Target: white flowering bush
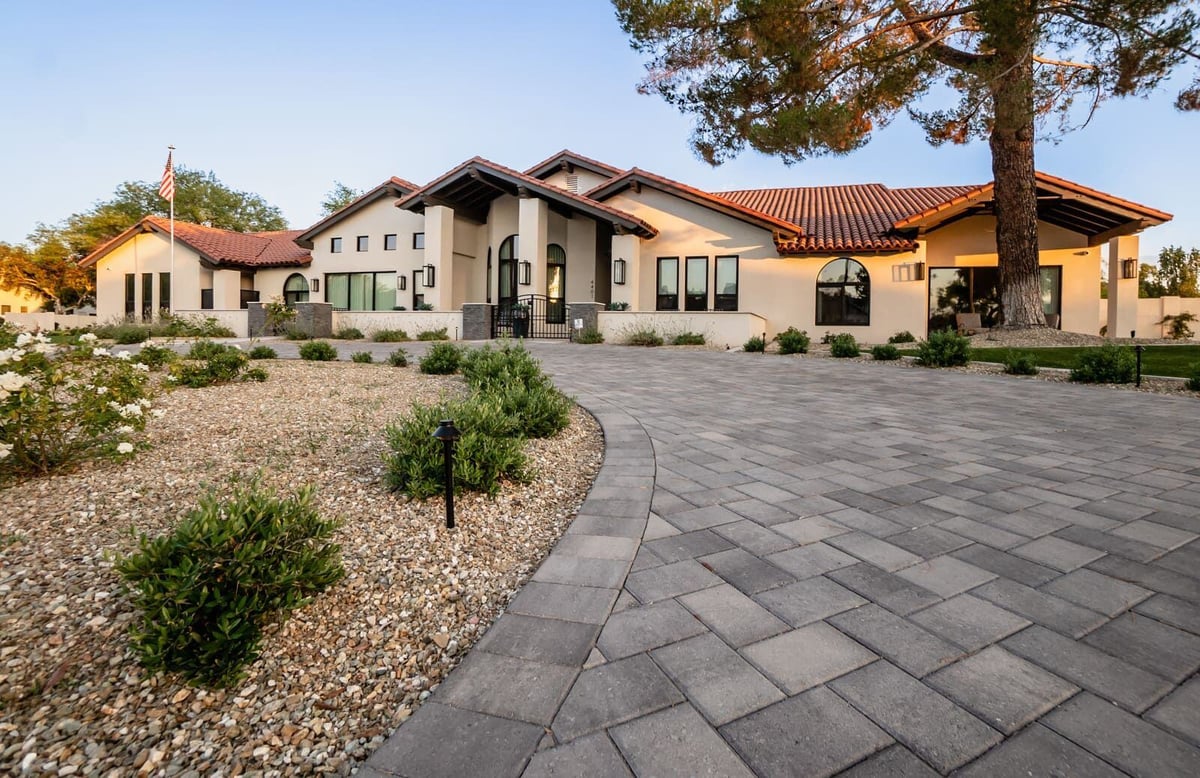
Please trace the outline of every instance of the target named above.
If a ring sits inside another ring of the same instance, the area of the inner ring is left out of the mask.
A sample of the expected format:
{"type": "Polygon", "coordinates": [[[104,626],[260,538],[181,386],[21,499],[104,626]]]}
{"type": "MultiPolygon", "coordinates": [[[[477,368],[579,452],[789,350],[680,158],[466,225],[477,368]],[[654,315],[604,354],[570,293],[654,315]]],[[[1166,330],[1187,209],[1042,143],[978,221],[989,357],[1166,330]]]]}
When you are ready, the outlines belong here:
{"type": "Polygon", "coordinates": [[[0,482],[43,474],[91,459],[125,457],[136,450],[129,438],[142,430],[152,413],[146,386],[147,373],[130,360],[112,356],[107,350],[94,346],[94,340],[83,336],[76,347],[54,346],[43,334],[17,333],[8,327],[0,327],[0,482]]]}

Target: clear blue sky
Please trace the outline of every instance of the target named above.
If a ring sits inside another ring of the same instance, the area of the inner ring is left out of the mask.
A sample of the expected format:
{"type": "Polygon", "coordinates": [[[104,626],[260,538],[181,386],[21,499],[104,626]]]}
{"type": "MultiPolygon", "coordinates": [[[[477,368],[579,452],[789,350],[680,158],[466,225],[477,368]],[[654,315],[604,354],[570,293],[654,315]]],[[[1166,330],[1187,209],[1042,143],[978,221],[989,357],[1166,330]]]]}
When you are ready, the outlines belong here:
{"type": "MultiPolygon", "coordinates": [[[[181,165],[212,170],[229,186],[257,193],[281,208],[294,228],[317,220],[320,200],[337,179],[357,188],[370,187],[395,174],[422,184],[476,153],[522,170],[563,147],[624,167],[636,165],[706,190],[874,182],[897,186],[980,183],[991,179],[987,144],[932,149],[905,117],[878,133],[867,147],[849,156],[821,158],[790,167],[751,151],[716,169],[696,159],[687,145],[691,121],[657,98],[634,91],[643,69],[605,0],[453,0],[227,1],[188,3],[49,1],[5,4],[5,45],[0,50],[0,95],[6,108],[0,120],[1,241],[20,242],[39,221],[53,223],[108,196],[122,180],[159,178],[169,143],[181,165]]],[[[1153,257],[1163,244],[1200,245],[1200,116],[1174,112],[1172,90],[1146,100],[1109,102],[1089,126],[1056,145],[1044,142],[1037,149],[1039,169],[1174,213],[1175,221],[1142,234],[1142,258],[1153,257]]]]}

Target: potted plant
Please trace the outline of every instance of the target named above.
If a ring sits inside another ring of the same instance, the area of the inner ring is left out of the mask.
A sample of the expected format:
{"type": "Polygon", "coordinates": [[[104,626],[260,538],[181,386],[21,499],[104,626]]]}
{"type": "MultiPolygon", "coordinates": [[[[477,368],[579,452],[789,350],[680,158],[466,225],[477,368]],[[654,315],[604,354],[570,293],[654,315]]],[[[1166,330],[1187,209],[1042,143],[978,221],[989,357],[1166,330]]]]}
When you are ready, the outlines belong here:
{"type": "Polygon", "coordinates": [[[528,337],[529,327],[530,305],[523,303],[516,303],[511,307],[511,312],[513,324],[513,336],[516,338],[523,338],[528,337]]]}

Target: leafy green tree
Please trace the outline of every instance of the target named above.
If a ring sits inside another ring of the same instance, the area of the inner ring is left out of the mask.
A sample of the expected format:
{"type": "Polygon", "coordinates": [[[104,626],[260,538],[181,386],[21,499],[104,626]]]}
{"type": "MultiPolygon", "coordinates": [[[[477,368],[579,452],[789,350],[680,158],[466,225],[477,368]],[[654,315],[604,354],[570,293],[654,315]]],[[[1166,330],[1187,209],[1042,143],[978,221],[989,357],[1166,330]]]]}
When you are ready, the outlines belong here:
{"type": "Polygon", "coordinates": [[[335,181],[332,189],[325,194],[325,198],[321,204],[323,215],[329,215],[348,205],[362,196],[363,192],[350,187],[339,181],[335,181]]]}
{"type": "MultiPolygon", "coordinates": [[[[613,0],[619,20],[636,50],[650,57],[641,91],[658,94],[698,120],[691,143],[702,158],[715,165],[749,147],[793,162],[821,153],[848,153],[867,143],[872,132],[905,110],[923,126],[932,144],[987,138],[992,153],[1002,302],[1007,327],[1044,326],[1039,280],[1034,145],[1038,129],[1053,121],[1060,132],[1086,121],[1106,97],[1148,94],[1183,62],[1200,60],[1194,0],[761,0],[613,0]],[[956,106],[925,111],[914,108],[941,81],[961,98],[956,106]]],[[[1177,95],[1179,110],[1200,109],[1200,77],[1177,95]]]]}
{"type": "Polygon", "coordinates": [[[1139,267],[1139,298],[1157,298],[1166,295],[1166,290],[1160,278],[1157,265],[1145,263],[1141,263],[1139,267]]]}
{"type": "Polygon", "coordinates": [[[1175,295],[1183,297],[1200,297],[1200,249],[1195,248],[1185,251],[1181,246],[1167,246],[1160,251],[1157,275],[1165,295],[1175,295]]]}
{"type": "Polygon", "coordinates": [[[35,253],[24,246],[0,243],[0,288],[31,293],[42,297],[52,303],[55,311],[61,313],[67,306],[78,305],[90,297],[93,289],[93,282],[88,272],[84,270],[70,257],[62,244],[53,242],[41,245],[35,253]]]}

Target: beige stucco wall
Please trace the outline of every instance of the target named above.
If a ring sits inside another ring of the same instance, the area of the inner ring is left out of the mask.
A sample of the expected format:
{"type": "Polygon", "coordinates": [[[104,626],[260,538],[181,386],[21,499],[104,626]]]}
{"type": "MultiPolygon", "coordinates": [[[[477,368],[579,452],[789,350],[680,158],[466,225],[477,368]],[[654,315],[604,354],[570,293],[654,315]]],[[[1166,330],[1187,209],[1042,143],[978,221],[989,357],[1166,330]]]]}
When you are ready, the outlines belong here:
{"type": "MultiPolygon", "coordinates": [[[[155,273],[152,306],[156,311],[160,306],[158,273],[171,272],[170,237],[153,232],[137,234],[102,258],[96,265],[97,319],[101,322],[124,318],[125,273],[137,274],[135,285],[135,316],[140,315],[142,303],[142,273],[155,273]]],[[[212,273],[201,268],[199,255],[184,244],[176,240],[174,271],[171,286],[172,304],[177,310],[200,309],[201,288],[212,288],[212,273]]]]}
{"type": "MultiPolygon", "coordinates": [[[[1136,334],[1138,338],[1159,338],[1166,337],[1170,326],[1162,323],[1163,317],[1169,315],[1173,316],[1182,313],[1191,313],[1200,319],[1200,298],[1181,298],[1174,295],[1160,298],[1143,298],[1137,300],[1136,334]]],[[[1101,326],[1107,325],[1108,316],[1108,300],[1099,300],[1098,314],[1101,326]]],[[[1192,341],[1200,340],[1200,325],[1193,323],[1188,326],[1193,332],[1192,341]]],[[[1129,336],[1129,331],[1110,332],[1109,337],[1124,338],[1129,336]]]]}
{"type": "MultiPolygon", "coordinates": [[[[608,177],[585,170],[576,168],[574,173],[577,177],[577,193],[582,194],[597,186],[608,179],[608,177]]],[[[546,178],[545,182],[563,189],[568,189],[568,172],[560,169],[546,178]]]]}
{"type": "Polygon", "coordinates": [[[601,311],[598,315],[598,329],[609,343],[621,343],[634,331],[649,329],[659,333],[668,344],[673,336],[685,333],[698,333],[705,336],[706,344],[722,348],[740,348],[751,336],[761,336],[766,331],[767,323],[762,317],[747,312],[703,312],[671,313],[601,311]]]}
{"type": "Polygon", "coordinates": [[[458,340],[462,330],[462,311],[404,311],[378,312],[334,311],[332,323],[334,332],[345,327],[353,327],[361,330],[368,339],[377,331],[385,329],[402,329],[411,337],[415,338],[417,333],[445,328],[449,337],[458,340]]]}
{"type": "Polygon", "coordinates": [[[31,313],[39,311],[42,305],[43,301],[40,297],[23,292],[4,289],[0,288],[0,315],[5,315],[4,308],[8,309],[7,313],[31,313]]]}

